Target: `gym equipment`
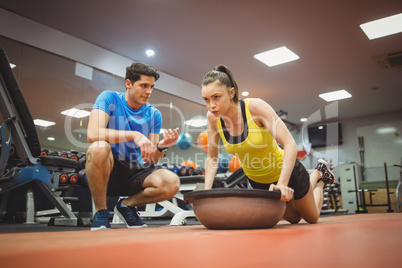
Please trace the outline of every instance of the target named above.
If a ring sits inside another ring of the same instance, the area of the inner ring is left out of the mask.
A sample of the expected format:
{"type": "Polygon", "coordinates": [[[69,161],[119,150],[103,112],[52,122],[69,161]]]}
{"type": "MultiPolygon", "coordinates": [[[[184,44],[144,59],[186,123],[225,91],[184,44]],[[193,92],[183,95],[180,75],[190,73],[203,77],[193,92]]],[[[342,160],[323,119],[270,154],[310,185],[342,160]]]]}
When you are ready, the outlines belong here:
{"type": "Polygon", "coordinates": [[[402,205],[402,200],[401,202],[402,194],[402,158],[401,161],[401,165],[395,165],[393,166],[401,168],[400,171],[400,175],[396,189],[396,198],[397,212],[401,212],[400,209],[400,208],[402,205]]]}
{"type": "Polygon", "coordinates": [[[79,171],[77,175],[78,175],[78,180],[77,184],[82,185],[87,185],[88,183],[88,181],[86,175],[86,171],[87,170],[83,169],[79,171]]]}
{"type": "Polygon", "coordinates": [[[76,184],[78,181],[78,177],[77,173],[69,173],[68,175],[68,179],[70,184],[76,184]]]}
{"type": "MultiPolygon", "coordinates": [[[[353,190],[349,190],[349,192],[354,192],[356,196],[356,213],[368,213],[367,207],[377,207],[386,206],[388,207],[387,212],[390,213],[394,212],[394,211],[391,207],[389,184],[387,166],[384,162],[385,182],[387,194],[387,203],[381,204],[373,204],[372,199],[372,195],[374,195],[377,190],[378,189],[361,189],[355,182],[355,187],[353,190]],[[369,196],[370,202],[368,205],[366,202],[365,192],[369,192],[369,196]]],[[[353,169],[354,175],[356,178],[356,170],[354,166],[353,169]]]]}
{"type": "MultiPolygon", "coordinates": [[[[180,186],[179,190],[174,197],[170,200],[163,201],[146,205],[144,210],[140,211],[141,217],[156,217],[158,218],[166,216],[171,216],[173,213],[173,217],[171,220],[170,225],[174,226],[179,225],[186,225],[186,218],[191,217],[195,217],[194,211],[190,209],[189,210],[179,207],[178,201],[184,202],[184,194],[193,191],[204,188],[203,184],[205,177],[202,175],[192,176],[180,176],[180,186]],[[156,209],[157,205],[162,207],[162,209],[156,209]]],[[[222,174],[216,174],[213,185],[213,188],[232,188],[239,189],[244,188],[243,184],[247,184],[246,177],[245,175],[239,175],[243,169],[240,169],[228,177],[228,173],[222,174]]]]}
{"type": "Polygon", "coordinates": [[[229,165],[229,158],[226,156],[222,156],[224,155],[219,154],[218,158],[219,162],[218,163],[218,167],[217,172],[220,173],[224,173],[228,171],[229,165]]]}
{"type": "Polygon", "coordinates": [[[361,165],[361,171],[362,181],[364,181],[366,176],[365,175],[365,158],[364,151],[365,153],[364,142],[364,138],[363,136],[359,136],[358,138],[359,150],[361,165]]]}
{"type": "Polygon", "coordinates": [[[9,195],[13,189],[20,188],[26,190],[27,202],[27,212],[26,223],[35,223],[34,188],[44,193],[47,198],[57,209],[61,213],[63,217],[55,218],[51,220],[54,225],[78,226],[78,220],[71,210],[66,204],[62,197],[58,196],[55,190],[58,186],[60,173],[67,173],[74,172],[78,167],[78,162],[70,159],[47,155],[39,156],[42,152],[34,123],[28,107],[10,66],[8,59],[4,50],[0,47],[0,111],[4,121],[0,124],[1,140],[0,177],[0,195],[3,195],[2,203],[6,204],[9,195]],[[11,153],[12,143],[17,152],[14,157],[11,153]],[[6,165],[13,165],[5,174],[6,165]]]}
{"type": "Polygon", "coordinates": [[[178,169],[178,173],[176,173],[180,176],[192,176],[194,173],[194,168],[189,166],[179,166],[178,169]]]}
{"type": "Polygon", "coordinates": [[[242,165],[238,157],[234,156],[232,156],[229,161],[229,166],[228,168],[230,172],[234,172],[242,166],[242,165]]]}
{"type": "Polygon", "coordinates": [[[179,149],[184,150],[188,150],[191,146],[192,140],[193,142],[191,135],[188,133],[181,133],[179,136],[178,140],[176,144],[179,149]]]}
{"type": "Polygon", "coordinates": [[[197,139],[197,144],[200,149],[205,153],[209,152],[208,151],[208,146],[207,131],[204,131],[200,133],[197,139]]]}
{"type": "Polygon", "coordinates": [[[81,169],[85,169],[86,161],[86,157],[85,155],[78,159],[79,167],[81,169]]]}
{"type": "Polygon", "coordinates": [[[184,166],[188,166],[194,168],[192,169],[197,169],[197,167],[195,163],[193,161],[189,160],[186,160],[182,162],[181,165],[184,166]]]}
{"type": "Polygon", "coordinates": [[[66,184],[69,181],[68,174],[62,173],[64,174],[60,174],[59,179],[60,183],[66,184]]]}
{"type": "Polygon", "coordinates": [[[346,214],[348,213],[348,209],[342,208],[341,210],[340,198],[338,197],[340,193],[340,187],[339,183],[332,183],[334,184],[329,184],[324,187],[324,191],[323,196],[324,194],[323,206],[322,206],[320,214],[322,215],[327,214],[346,214]]]}
{"type": "Polygon", "coordinates": [[[283,216],[286,206],[285,202],[280,201],[281,195],[279,191],[251,190],[247,189],[216,189],[196,191],[191,192],[184,195],[185,202],[192,204],[196,217],[203,225],[209,229],[243,229],[270,228],[276,225],[283,216]]]}

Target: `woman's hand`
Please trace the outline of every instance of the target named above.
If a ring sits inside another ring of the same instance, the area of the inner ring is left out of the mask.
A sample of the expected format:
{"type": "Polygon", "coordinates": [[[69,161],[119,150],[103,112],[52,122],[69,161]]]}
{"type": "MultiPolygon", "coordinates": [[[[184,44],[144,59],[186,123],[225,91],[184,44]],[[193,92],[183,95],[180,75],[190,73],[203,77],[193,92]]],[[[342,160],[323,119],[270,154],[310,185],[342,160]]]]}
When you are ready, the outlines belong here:
{"type": "Polygon", "coordinates": [[[289,186],[279,185],[271,184],[269,190],[269,191],[280,190],[281,194],[281,201],[286,202],[292,201],[293,197],[294,190],[288,187],[289,186]]]}

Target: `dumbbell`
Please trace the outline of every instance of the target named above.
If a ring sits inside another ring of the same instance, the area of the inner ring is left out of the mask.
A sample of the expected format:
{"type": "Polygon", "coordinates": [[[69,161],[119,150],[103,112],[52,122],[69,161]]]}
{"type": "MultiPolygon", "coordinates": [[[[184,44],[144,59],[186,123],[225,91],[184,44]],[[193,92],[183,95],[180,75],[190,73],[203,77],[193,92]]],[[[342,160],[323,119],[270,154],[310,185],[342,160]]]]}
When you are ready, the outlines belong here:
{"type": "Polygon", "coordinates": [[[64,173],[61,173],[59,179],[60,183],[65,184],[69,183],[68,182],[68,174],[64,173]]]}
{"type": "Polygon", "coordinates": [[[80,157],[78,161],[79,165],[80,170],[81,169],[85,169],[86,161],[86,155],[84,155],[80,157]]]}
{"type": "Polygon", "coordinates": [[[73,184],[77,184],[78,180],[78,176],[77,173],[68,173],[68,179],[69,183],[75,185],[73,184]]]}
{"type": "Polygon", "coordinates": [[[48,156],[48,150],[44,149],[42,149],[40,155],[38,156],[48,156]]]}
{"type": "Polygon", "coordinates": [[[178,168],[178,175],[181,176],[190,176],[194,174],[194,169],[193,167],[185,166],[181,166],[179,167],[178,168]]]}
{"type": "Polygon", "coordinates": [[[76,184],[78,181],[78,177],[77,173],[73,173],[75,172],[71,173],[62,173],[60,176],[59,181],[63,184],[76,184]]]}
{"type": "Polygon", "coordinates": [[[63,158],[69,158],[68,155],[68,153],[63,151],[64,152],[59,152],[59,156],[63,158]]]}
{"type": "Polygon", "coordinates": [[[57,152],[52,150],[42,149],[40,155],[41,156],[58,156],[58,153],[57,152]]]}
{"type": "Polygon", "coordinates": [[[80,159],[85,158],[86,154],[82,152],[72,151],[71,152],[67,154],[68,158],[72,159],[76,161],[79,161],[80,159]]]}
{"type": "Polygon", "coordinates": [[[173,173],[178,174],[179,169],[176,165],[170,164],[166,164],[167,168],[168,169],[173,172],[173,173]]]}

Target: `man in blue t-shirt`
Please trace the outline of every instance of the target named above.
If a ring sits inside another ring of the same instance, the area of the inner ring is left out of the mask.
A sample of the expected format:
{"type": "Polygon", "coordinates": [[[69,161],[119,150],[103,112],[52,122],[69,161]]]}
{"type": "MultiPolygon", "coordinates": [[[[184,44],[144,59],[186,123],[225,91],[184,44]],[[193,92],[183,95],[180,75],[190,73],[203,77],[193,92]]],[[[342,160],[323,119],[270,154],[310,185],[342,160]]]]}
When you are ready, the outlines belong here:
{"type": "Polygon", "coordinates": [[[180,183],[178,176],[174,173],[165,169],[155,169],[154,164],[160,160],[168,147],[174,145],[178,139],[178,129],[164,131],[163,139],[159,141],[159,135],[162,124],[161,112],[147,102],[151,94],[155,84],[159,77],[157,70],[143,63],[134,63],[126,68],[125,80],[126,92],[103,91],[96,100],[90,115],[87,134],[88,140],[91,144],[86,154],[86,172],[89,186],[96,210],[90,230],[110,229],[110,224],[108,219],[109,213],[107,209],[106,200],[107,195],[122,196],[129,196],[120,200],[114,208],[114,213],[120,217],[126,224],[128,228],[146,227],[145,223],[139,217],[136,206],[170,199],[177,193],[180,183]]]}

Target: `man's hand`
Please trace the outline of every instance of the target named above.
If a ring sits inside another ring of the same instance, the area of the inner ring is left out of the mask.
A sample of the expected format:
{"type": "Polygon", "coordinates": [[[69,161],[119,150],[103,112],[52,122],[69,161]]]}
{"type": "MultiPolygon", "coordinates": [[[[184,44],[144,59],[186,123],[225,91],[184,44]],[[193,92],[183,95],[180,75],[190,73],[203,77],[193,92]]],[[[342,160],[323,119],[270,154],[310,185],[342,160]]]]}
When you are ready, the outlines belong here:
{"type": "Polygon", "coordinates": [[[177,141],[179,136],[178,133],[179,129],[177,128],[173,130],[169,129],[164,131],[163,135],[163,139],[160,141],[159,142],[159,148],[164,148],[169,147],[176,144],[177,141]]]}
{"type": "Polygon", "coordinates": [[[139,132],[136,132],[136,133],[133,140],[136,145],[138,145],[141,151],[141,155],[144,162],[148,163],[150,161],[153,151],[154,144],[153,146],[153,144],[146,136],[139,132]]]}

